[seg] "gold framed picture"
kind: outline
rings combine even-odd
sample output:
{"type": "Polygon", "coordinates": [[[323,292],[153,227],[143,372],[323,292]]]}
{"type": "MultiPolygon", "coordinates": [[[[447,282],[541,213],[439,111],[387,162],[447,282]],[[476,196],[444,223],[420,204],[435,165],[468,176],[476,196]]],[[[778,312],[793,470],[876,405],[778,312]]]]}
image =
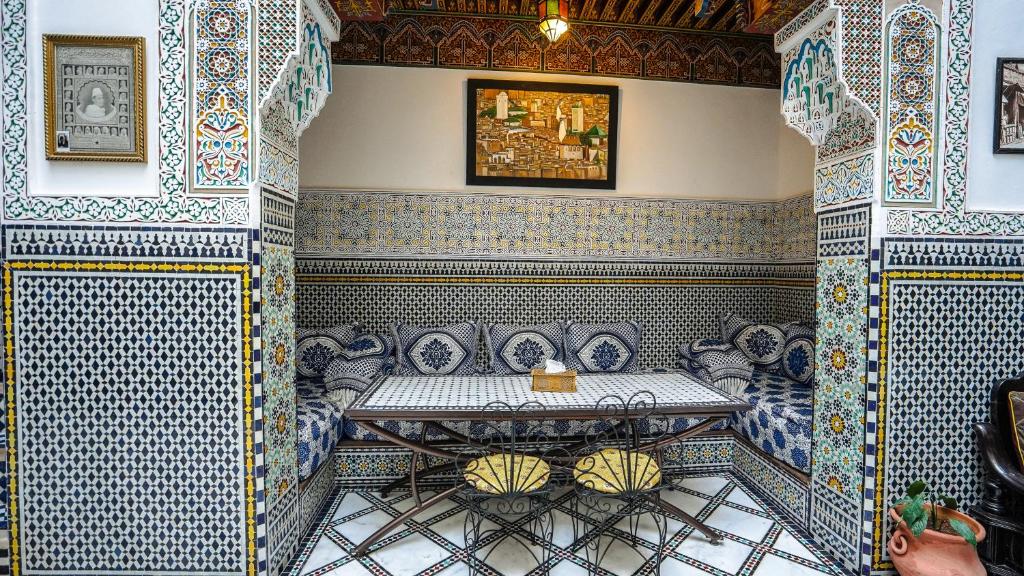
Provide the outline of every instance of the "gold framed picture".
{"type": "Polygon", "coordinates": [[[45,141],[47,160],[146,162],[145,121],[145,39],[140,37],[66,35],[47,34],[43,36],[45,141]]]}

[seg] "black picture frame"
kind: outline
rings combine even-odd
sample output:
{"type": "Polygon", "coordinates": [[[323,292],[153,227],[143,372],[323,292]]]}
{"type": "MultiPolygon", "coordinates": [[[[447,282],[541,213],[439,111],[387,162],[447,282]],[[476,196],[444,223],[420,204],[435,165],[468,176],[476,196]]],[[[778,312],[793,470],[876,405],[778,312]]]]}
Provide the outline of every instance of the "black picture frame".
{"type": "MultiPolygon", "coordinates": [[[[994,116],[993,149],[994,154],[1024,154],[1024,145],[1019,148],[1009,148],[1003,141],[1003,100],[1004,94],[1009,86],[1004,86],[1004,71],[1008,65],[1018,65],[1024,70],[1024,57],[1020,58],[997,58],[996,65],[996,74],[994,116]]],[[[1020,130],[1024,130],[1024,86],[1014,84],[1021,89],[1016,98],[1020,99],[1021,104],[1017,111],[1017,124],[1020,130]]],[[[1024,134],[1022,134],[1020,142],[1024,144],[1024,134]]]]}
{"type": "Polygon", "coordinates": [[[614,85],[604,85],[501,80],[497,79],[467,79],[466,170],[466,185],[562,188],[577,188],[611,190],[616,188],[618,125],[619,87],[614,85]],[[530,91],[563,92],[567,94],[588,94],[603,95],[609,97],[606,176],[602,179],[478,175],[476,168],[477,124],[477,92],[482,89],[525,90],[530,91]]]}

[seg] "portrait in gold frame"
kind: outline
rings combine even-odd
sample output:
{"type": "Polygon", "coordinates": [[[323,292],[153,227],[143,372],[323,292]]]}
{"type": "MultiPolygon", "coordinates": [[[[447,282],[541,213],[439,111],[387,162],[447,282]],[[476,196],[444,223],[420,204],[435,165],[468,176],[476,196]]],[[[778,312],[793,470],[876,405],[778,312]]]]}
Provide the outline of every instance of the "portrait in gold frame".
{"type": "Polygon", "coordinates": [[[68,35],[48,34],[43,36],[45,141],[46,159],[51,160],[146,162],[145,97],[145,39],[141,37],[68,35]]]}

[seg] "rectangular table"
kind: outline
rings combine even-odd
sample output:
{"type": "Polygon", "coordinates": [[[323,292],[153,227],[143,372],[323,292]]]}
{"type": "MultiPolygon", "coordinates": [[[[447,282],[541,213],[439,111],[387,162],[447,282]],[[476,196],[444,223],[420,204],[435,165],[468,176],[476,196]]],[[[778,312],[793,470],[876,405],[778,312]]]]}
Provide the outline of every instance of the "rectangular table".
{"type": "MultiPolygon", "coordinates": [[[[500,402],[515,408],[534,401],[544,408],[536,416],[544,420],[563,419],[584,420],[601,418],[603,412],[597,405],[604,398],[615,395],[627,402],[636,393],[645,392],[652,393],[657,403],[649,409],[652,416],[683,417],[704,420],[658,442],[641,448],[648,451],[703,432],[733,412],[749,410],[750,405],[707,384],[686,372],[644,373],[582,374],[577,376],[577,392],[532,392],[530,376],[390,376],[375,382],[345,411],[345,417],[385,439],[413,451],[410,475],[382,489],[384,494],[403,484],[410,483],[417,505],[390,522],[368,538],[355,549],[354,555],[360,556],[375,542],[416,514],[446,499],[457,490],[457,485],[424,501],[420,501],[416,478],[452,469],[453,463],[417,471],[421,454],[431,455],[453,462],[458,460],[457,454],[429,444],[408,439],[377,425],[376,421],[391,420],[418,422],[437,429],[456,442],[471,445],[472,440],[443,425],[439,421],[474,421],[491,403],[500,402]]],[[[716,541],[721,537],[701,522],[663,500],[660,505],[716,541]]],[[[501,420],[501,414],[488,411],[489,419],[501,420]]],[[[516,417],[530,417],[530,411],[520,411],[516,417]]]]}

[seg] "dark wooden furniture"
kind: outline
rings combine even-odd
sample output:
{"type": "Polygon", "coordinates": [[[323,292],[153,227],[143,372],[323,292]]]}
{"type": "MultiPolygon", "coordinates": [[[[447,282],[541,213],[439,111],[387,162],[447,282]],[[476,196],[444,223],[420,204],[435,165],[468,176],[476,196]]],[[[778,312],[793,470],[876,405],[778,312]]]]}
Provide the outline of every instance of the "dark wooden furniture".
{"type": "Polygon", "coordinates": [[[971,515],[985,526],[987,534],[986,540],[979,544],[979,554],[989,574],[995,576],[1024,576],[1024,474],[1017,455],[1018,446],[1017,429],[1024,416],[1018,412],[1016,422],[1011,419],[1009,396],[1011,392],[1024,393],[1024,374],[1014,378],[998,383],[992,392],[991,405],[991,423],[974,423],[974,430],[986,471],[983,499],[980,504],[971,509],[971,515]]]}
{"type": "MultiPolygon", "coordinates": [[[[524,407],[514,413],[488,413],[490,421],[511,420],[516,418],[552,420],[601,420],[607,416],[599,401],[610,395],[630,397],[639,392],[651,393],[657,400],[655,416],[693,418],[694,424],[672,434],[639,446],[637,452],[653,453],[674,442],[699,434],[734,412],[749,410],[750,404],[722,392],[686,373],[616,373],[612,374],[585,374],[578,377],[577,392],[532,392],[530,376],[391,376],[374,383],[345,412],[346,417],[388,441],[413,452],[409,476],[384,488],[383,493],[408,483],[416,505],[381,528],[354,549],[353,556],[363,556],[370,546],[415,515],[445,500],[459,490],[459,485],[448,488],[425,500],[420,498],[419,482],[427,476],[452,470],[464,456],[428,443],[411,440],[378,425],[379,421],[402,421],[419,423],[421,431],[428,426],[470,449],[480,449],[482,445],[469,436],[453,429],[457,424],[476,421],[487,406],[497,402],[524,407]],[[431,456],[449,463],[421,469],[420,458],[431,456]],[[544,406],[530,415],[530,405],[544,406]]],[[[710,528],[693,518],[682,516],[683,520],[705,534],[715,534],[710,528]]],[[[670,509],[663,502],[658,507],[677,516],[681,511],[670,509]]],[[[570,454],[582,445],[577,442],[566,447],[570,454]]],[[[572,462],[556,462],[552,464],[568,465],[572,462]]]]}

